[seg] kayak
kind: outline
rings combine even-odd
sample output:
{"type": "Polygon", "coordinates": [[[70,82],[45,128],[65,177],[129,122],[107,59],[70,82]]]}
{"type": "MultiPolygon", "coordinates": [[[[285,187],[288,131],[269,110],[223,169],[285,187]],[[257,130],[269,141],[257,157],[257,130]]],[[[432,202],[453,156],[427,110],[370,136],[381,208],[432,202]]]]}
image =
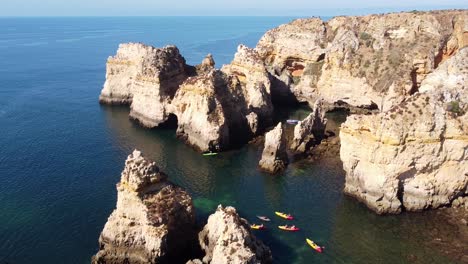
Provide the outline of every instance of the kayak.
{"type": "Polygon", "coordinates": [[[276,215],[285,219],[289,220],[293,220],[295,218],[292,215],[281,212],[275,212],[276,215]]]}
{"type": "Polygon", "coordinates": [[[320,253],[322,253],[323,247],[321,247],[316,244],[311,240],[307,238],[306,241],[308,244],[310,246],[315,250],[320,253]]]}
{"type": "Polygon", "coordinates": [[[259,230],[265,229],[265,227],[262,223],[261,225],[252,224],[251,227],[252,229],[259,230]]]}
{"type": "Polygon", "coordinates": [[[217,153],[210,152],[208,153],[203,153],[203,156],[214,156],[219,154],[217,153]]]}
{"type": "Polygon", "coordinates": [[[286,121],[288,124],[298,124],[299,120],[289,119],[286,121]]]}
{"type": "Polygon", "coordinates": [[[271,221],[268,217],[264,216],[258,216],[256,217],[260,219],[260,220],[268,222],[271,221]]]}
{"type": "Polygon", "coordinates": [[[278,226],[279,229],[287,231],[293,231],[293,232],[301,230],[300,229],[300,228],[293,226],[289,227],[286,225],[284,226],[278,226]]]}

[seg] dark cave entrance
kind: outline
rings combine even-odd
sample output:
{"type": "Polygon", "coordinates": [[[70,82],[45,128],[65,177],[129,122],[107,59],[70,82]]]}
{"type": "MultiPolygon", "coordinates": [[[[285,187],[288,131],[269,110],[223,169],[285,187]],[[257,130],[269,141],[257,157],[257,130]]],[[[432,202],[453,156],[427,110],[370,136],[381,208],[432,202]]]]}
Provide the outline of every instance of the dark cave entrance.
{"type": "Polygon", "coordinates": [[[165,129],[177,129],[178,125],[178,119],[176,115],[171,113],[170,115],[169,113],[168,119],[164,122],[159,125],[158,128],[165,129]]]}

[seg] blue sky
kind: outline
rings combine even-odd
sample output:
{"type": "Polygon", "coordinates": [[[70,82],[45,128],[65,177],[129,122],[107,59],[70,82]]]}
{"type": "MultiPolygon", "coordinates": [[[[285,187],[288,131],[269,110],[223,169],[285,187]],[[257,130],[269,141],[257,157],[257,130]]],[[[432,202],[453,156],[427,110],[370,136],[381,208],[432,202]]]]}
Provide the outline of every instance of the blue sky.
{"type": "Polygon", "coordinates": [[[355,14],[359,14],[417,9],[421,10],[455,8],[468,8],[468,0],[393,0],[389,1],[367,0],[241,0],[175,0],[171,1],[165,0],[4,0],[0,4],[0,16],[141,16],[178,15],[271,15],[297,16],[355,14]]]}

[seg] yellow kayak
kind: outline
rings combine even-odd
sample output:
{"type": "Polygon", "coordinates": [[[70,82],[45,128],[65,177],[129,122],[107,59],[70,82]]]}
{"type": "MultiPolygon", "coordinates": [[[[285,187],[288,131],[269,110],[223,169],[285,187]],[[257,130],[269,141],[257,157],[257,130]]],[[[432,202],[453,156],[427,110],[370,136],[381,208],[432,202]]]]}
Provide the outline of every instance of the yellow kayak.
{"type": "Polygon", "coordinates": [[[292,215],[281,212],[275,212],[276,215],[285,219],[289,220],[293,220],[295,218],[292,215]]]}
{"type": "Polygon", "coordinates": [[[285,225],[283,226],[278,226],[279,229],[287,231],[299,231],[300,229],[298,227],[294,226],[289,226],[285,225]]]}
{"type": "Polygon", "coordinates": [[[250,226],[251,228],[252,229],[258,230],[265,229],[265,226],[263,224],[259,225],[253,224],[250,226]]]}
{"type": "Polygon", "coordinates": [[[315,250],[320,253],[322,253],[322,249],[324,248],[319,246],[311,240],[307,238],[306,241],[308,244],[310,246],[315,250]]]}

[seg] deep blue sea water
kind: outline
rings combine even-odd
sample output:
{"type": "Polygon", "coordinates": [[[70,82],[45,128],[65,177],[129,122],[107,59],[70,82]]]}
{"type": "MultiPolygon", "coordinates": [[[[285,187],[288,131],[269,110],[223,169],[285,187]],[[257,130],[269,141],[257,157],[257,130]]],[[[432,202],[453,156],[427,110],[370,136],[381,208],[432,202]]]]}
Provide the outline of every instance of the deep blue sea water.
{"type": "MultiPolygon", "coordinates": [[[[176,139],[174,129],[150,130],[141,128],[128,120],[128,109],[120,107],[107,107],[98,105],[98,97],[105,78],[105,64],[107,57],[114,54],[120,42],[142,42],[157,46],[176,44],[189,63],[198,64],[208,52],[213,54],[218,66],[230,62],[239,43],[253,47],[265,31],[293,19],[285,17],[164,17],[156,18],[0,18],[0,263],[89,263],[90,257],[98,250],[98,237],[116,202],[115,184],[119,181],[125,158],[136,147],[157,162],[173,181],[186,188],[194,196],[199,221],[203,222],[219,203],[236,206],[243,217],[255,222],[255,214],[265,214],[274,219],[268,230],[256,233],[272,249],[275,263],[443,263],[450,262],[426,242],[425,230],[435,227],[431,213],[382,217],[374,214],[354,200],[343,196],[344,173],[338,159],[331,159],[313,163],[304,161],[292,164],[282,175],[272,176],[256,170],[262,147],[252,145],[211,158],[203,157],[176,139]],[[274,210],[283,210],[294,214],[297,219],[294,223],[304,229],[300,232],[291,234],[278,231],[275,226],[283,222],[273,216],[274,210]],[[306,236],[327,247],[324,254],[317,254],[304,243],[306,236]]],[[[290,114],[296,117],[306,117],[301,109],[290,114]]]]}

